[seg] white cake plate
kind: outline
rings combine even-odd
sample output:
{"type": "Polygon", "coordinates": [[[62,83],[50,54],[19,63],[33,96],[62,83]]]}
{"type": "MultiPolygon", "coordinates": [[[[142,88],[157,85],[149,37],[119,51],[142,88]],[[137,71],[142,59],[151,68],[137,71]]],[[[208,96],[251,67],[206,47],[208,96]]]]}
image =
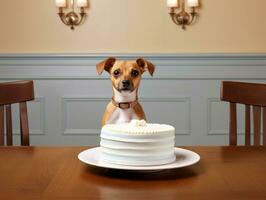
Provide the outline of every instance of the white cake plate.
{"type": "Polygon", "coordinates": [[[104,162],[104,161],[100,159],[100,147],[95,147],[97,148],[92,148],[81,152],[78,156],[78,159],[83,162],[87,164],[99,167],[112,169],[142,171],[155,171],[160,170],[171,169],[180,168],[192,165],[196,163],[200,160],[200,156],[196,153],[192,151],[180,148],[175,148],[176,160],[175,162],[163,165],[143,166],[137,166],[121,165],[104,162]]]}

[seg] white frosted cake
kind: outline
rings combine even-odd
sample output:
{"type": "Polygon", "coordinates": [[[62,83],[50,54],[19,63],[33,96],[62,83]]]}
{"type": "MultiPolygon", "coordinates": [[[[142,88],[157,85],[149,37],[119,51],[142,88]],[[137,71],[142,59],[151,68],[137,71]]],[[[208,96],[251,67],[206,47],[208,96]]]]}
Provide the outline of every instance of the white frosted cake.
{"type": "Polygon", "coordinates": [[[157,165],[167,164],[175,161],[176,158],[174,153],[175,137],[175,128],[169,125],[161,124],[151,124],[147,123],[143,120],[133,120],[129,123],[119,124],[109,124],[102,127],[101,134],[101,140],[100,144],[101,148],[101,158],[103,161],[115,164],[128,165],[138,166],[157,165]]]}

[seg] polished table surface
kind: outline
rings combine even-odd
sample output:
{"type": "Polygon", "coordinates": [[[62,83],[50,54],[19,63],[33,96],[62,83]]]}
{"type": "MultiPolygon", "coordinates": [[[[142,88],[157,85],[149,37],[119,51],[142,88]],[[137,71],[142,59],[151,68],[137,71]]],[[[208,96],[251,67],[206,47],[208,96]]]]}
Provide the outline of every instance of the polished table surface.
{"type": "Polygon", "coordinates": [[[139,200],[137,199],[153,200],[162,199],[166,200],[187,199],[266,199],[266,147],[182,147],[197,152],[201,157],[200,162],[192,166],[180,169],[162,171],[154,173],[135,173],[131,171],[124,171],[103,169],[89,166],[80,162],[77,158],[78,153],[89,147],[0,147],[0,199],[69,199],[81,200],[86,199],[96,200],[100,199],[107,200],[139,200]]]}

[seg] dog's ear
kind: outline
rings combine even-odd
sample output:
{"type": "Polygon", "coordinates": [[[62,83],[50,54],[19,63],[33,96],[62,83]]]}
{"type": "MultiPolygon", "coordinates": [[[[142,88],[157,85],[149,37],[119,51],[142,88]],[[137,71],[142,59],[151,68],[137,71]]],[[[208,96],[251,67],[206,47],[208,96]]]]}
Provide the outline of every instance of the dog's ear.
{"type": "Polygon", "coordinates": [[[112,57],[110,57],[101,62],[96,65],[96,68],[99,75],[101,75],[104,69],[105,70],[106,70],[108,73],[113,66],[116,60],[116,58],[112,57]]]}
{"type": "Polygon", "coordinates": [[[146,60],[143,58],[138,58],[136,61],[137,65],[144,71],[149,71],[149,72],[152,77],[155,70],[155,65],[154,65],[150,62],[146,60]]]}

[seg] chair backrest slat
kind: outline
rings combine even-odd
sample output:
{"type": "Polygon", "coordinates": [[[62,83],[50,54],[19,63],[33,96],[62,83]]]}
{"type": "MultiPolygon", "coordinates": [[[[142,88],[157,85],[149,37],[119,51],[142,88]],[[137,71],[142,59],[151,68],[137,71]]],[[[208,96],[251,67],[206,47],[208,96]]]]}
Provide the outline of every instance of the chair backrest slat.
{"type": "Polygon", "coordinates": [[[4,105],[0,105],[0,146],[4,145],[4,105]]]}
{"type": "Polygon", "coordinates": [[[260,145],[260,137],[261,131],[260,133],[261,123],[261,107],[257,106],[253,106],[253,119],[254,123],[253,121],[254,131],[254,145],[260,145]]]}
{"type": "Polygon", "coordinates": [[[230,103],[230,132],[231,132],[229,140],[231,146],[232,145],[236,145],[237,143],[237,125],[236,127],[237,122],[237,118],[236,103],[230,103]]]}
{"type": "Polygon", "coordinates": [[[11,104],[9,104],[5,106],[6,110],[6,129],[7,141],[7,145],[9,146],[13,145],[13,135],[12,131],[13,133],[12,128],[12,111],[11,104]]]}
{"type": "Polygon", "coordinates": [[[266,107],[263,107],[263,145],[266,146],[266,107]]]}
{"type": "Polygon", "coordinates": [[[237,145],[237,130],[236,107],[236,103],[244,104],[246,105],[245,116],[245,145],[251,145],[251,136],[250,138],[251,132],[251,120],[250,109],[251,105],[253,109],[253,116],[254,138],[254,145],[261,145],[261,132],[263,133],[263,145],[266,145],[266,84],[249,83],[237,82],[223,81],[221,85],[221,100],[225,101],[230,102],[230,124],[229,131],[230,145],[237,145]],[[261,119],[262,106],[263,108],[263,121],[261,119]],[[261,121],[263,122],[263,130],[261,131],[261,121]]]}
{"type": "Polygon", "coordinates": [[[250,141],[251,133],[250,129],[251,131],[250,120],[250,105],[246,105],[245,108],[245,145],[250,146],[251,142],[250,141]]]}
{"type": "Polygon", "coordinates": [[[20,108],[20,122],[21,138],[21,145],[24,146],[28,146],[29,144],[29,134],[28,119],[27,110],[27,106],[26,102],[22,102],[22,104],[21,102],[19,106],[20,108]]]}
{"type": "Polygon", "coordinates": [[[29,139],[29,127],[28,122],[27,105],[27,101],[34,100],[34,92],[33,81],[15,81],[17,82],[0,83],[0,145],[5,145],[4,126],[4,119],[6,115],[6,136],[7,140],[6,145],[13,145],[12,116],[11,104],[15,103],[19,103],[20,117],[21,142],[21,145],[25,146],[30,144],[29,139]]]}

